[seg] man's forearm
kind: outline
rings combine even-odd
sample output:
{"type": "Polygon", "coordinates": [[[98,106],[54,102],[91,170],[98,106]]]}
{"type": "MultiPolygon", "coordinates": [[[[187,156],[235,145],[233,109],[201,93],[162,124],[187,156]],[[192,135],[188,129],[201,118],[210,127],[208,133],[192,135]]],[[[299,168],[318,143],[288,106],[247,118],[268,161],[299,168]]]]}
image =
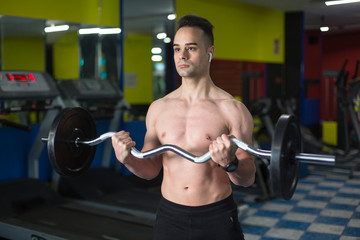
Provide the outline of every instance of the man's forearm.
{"type": "Polygon", "coordinates": [[[232,182],[236,185],[247,187],[253,184],[255,180],[256,167],[254,161],[254,157],[250,157],[248,158],[238,160],[238,166],[236,170],[232,172],[228,172],[229,177],[232,182]]]}

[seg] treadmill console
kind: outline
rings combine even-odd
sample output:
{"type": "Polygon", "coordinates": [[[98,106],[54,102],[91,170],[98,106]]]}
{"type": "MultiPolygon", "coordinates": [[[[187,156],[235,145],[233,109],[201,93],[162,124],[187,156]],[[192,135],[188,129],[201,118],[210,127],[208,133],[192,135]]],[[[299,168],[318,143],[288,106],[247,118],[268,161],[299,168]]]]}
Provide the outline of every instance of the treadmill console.
{"type": "Polygon", "coordinates": [[[47,74],[42,72],[26,71],[0,71],[0,100],[22,99],[41,100],[48,99],[52,99],[59,95],[55,84],[52,78],[47,74]]]}
{"type": "Polygon", "coordinates": [[[58,82],[59,88],[66,97],[70,99],[74,99],[78,101],[85,101],[89,102],[94,101],[117,101],[122,99],[122,94],[110,81],[103,79],[76,79],[72,80],[62,80],[58,82]]]}

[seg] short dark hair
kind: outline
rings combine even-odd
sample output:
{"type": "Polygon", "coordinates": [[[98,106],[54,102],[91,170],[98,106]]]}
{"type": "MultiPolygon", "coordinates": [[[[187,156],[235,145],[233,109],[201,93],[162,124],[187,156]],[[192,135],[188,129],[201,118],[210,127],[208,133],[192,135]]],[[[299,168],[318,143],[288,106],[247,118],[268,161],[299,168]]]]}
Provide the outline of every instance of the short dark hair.
{"type": "Polygon", "coordinates": [[[194,15],[189,14],[181,17],[178,22],[178,26],[177,30],[178,30],[183,27],[197,27],[203,30],[205,34],[206,37],[208,38],[210,45],[214,45],[214,41],[213,30],[214,26],[205,18],[200,16],[194,15]]]}

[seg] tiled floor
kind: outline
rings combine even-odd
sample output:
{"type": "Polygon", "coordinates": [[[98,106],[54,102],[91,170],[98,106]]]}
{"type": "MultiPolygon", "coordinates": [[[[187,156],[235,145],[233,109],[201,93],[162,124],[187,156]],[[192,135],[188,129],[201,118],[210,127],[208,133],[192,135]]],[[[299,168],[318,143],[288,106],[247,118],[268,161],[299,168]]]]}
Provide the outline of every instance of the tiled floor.
{"type": "Polygon", "coordinates": [[[240,220],[242,225],[246,240],[267,240],[282,239],[305,240],[313,239],[320,240],[330,240],[334,239],[347,240],[351,240],[360,239],[360,173],[355,171],[353,179],[349,179],[348,171],[329,168],[309,167],[309,174],[304,178],[299,180],[295,193],[292,199],[288,201],[275,199],[260,203],[254,202],[254,196],[246,194],[234,193],[234,197],[243,198],[250,207],[248,213],[240,220]]]}

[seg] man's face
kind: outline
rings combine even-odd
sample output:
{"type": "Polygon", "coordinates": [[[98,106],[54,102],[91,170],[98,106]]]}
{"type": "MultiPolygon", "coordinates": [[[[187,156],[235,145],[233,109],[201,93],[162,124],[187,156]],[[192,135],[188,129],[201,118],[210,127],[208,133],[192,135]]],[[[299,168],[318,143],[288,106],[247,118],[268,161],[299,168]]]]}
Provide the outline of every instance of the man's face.
{"type": "Polygon", "coordinates": [[[205,44],[205,40],[204,33],[200,28],[194,27],[181,27],[177,32],[174,39],[173,50],[174,48],[174,63],[175,61],[177,71],[181,77],[200,77],[204,74],[208,72],[208,62],[209,60],[208,49],[205,44]]]}

